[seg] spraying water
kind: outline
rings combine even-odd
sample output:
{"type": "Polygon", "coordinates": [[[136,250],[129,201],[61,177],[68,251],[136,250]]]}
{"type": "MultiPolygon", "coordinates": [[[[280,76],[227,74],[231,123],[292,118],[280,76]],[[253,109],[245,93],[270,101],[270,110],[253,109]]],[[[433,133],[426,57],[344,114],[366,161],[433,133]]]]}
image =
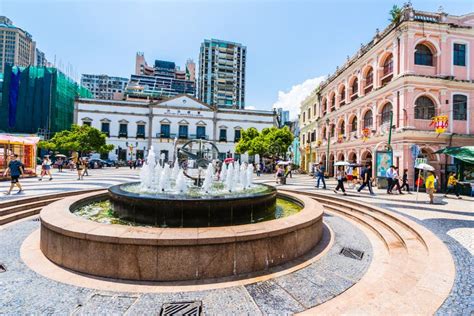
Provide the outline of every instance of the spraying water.
{"type": "Polygon", "coordinates": [[[227,172],[225,184],[225,188],[227,191],[231,191],[233,190],[234,180],[234,171],[233,164],[229,163],[228,167],[227,168],[227,172]]]}
{"type": "Polygon", "coordinates": [[[209,193],[212,185],[213,183],[214,168],[212,163],[210,164],[209,164],[207,169],[206,170],[205,176],[202,188],[206,193],[209,193]]]}
{"type": "Polygon", "coordinates": [[[184,171],[182,170],[178,170],[178,175],[176,181],[175,190],[181,193],[185,194],[187,193],[189,188],[188,187],[184,173],[184,171]]]}

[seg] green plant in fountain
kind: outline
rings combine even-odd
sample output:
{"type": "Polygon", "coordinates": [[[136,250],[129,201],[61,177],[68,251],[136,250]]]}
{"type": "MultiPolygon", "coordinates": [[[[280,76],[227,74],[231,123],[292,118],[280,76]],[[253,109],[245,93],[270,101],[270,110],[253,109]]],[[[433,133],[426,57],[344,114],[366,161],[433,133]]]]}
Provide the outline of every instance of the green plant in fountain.
{"type": "Polygon", "coordinates": [[[38,147],[46,149],[64,151],[73,151],[81,153],[79,154],[86,153],[96,152],[101,153],[107,153],[113,150],[114,146],[106,143],[106,135],[96,128],[86,125],[78,126],[80,125],[72,125],[71,129],[62,131],[57,133],[48,141],[41,141],[38,147]]]}

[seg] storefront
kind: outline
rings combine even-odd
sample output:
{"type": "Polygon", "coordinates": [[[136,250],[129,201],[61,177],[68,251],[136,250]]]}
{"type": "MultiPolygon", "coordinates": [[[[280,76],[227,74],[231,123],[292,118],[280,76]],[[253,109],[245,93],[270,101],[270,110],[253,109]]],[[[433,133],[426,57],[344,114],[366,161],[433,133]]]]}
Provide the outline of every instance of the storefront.
{"type": "Polygon", "coordinates": [[[40,138],[36,137],[32,137],[13,135],[0,135],[0,175],[1,179],[4,179],[3,174],[8,166],[10,159],[10,155],[17,154],[20,160],[25,166],[24,172],[25,176],[36,176],[36,156],[37,144],[40,138]]]}

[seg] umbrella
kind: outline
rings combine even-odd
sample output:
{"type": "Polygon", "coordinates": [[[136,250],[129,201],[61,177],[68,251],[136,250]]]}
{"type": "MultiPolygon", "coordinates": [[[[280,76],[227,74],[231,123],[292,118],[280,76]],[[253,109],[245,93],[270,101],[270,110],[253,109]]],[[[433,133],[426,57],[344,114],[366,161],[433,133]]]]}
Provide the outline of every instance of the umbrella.
{"type": "Polygon", "coordinates": [[[360,163],[350,163],[349,166],[354,167],[363,167],[364,165],[360,163]]]}
{"type": "Polygon", "coordinates": [[[334,163],[334,166],[347,166],[352,165],[348,162],[344,161],[338,161],[334,163]]]}
{"type": "MultiPolygon", "coordinates": [[[[415,168],[419,169],[418,179],[420,179],[421,175],[421,170],[430,171],[434,171],[435,169],[434,167],[428,164],[424,163],[421,163],[417,165],[416,164],[415,168]]],[[[418,201],[418,196],[420,184],[420,181],[417,181],[417,188],[416,201],[418,201]]]]}
{"type": "Polygon", "coordinates": [[[232,158],[226,158],[224,161],[224,163],[227,163],[234,162],[234,159],[232,158]]]}
{"type": "Polygon", "coordinates": [[[278,160],[277,165],[287,165],[291,164],[291,161],[279,161],[278,160]]]}
{"type": "Polygon", "coordinates": [[[462,147],[447,147],[443,149],[437,151],[434,153],[449,155],[468,163],[474,164],[474,146],[464,146],[462,147]]]}
{"type": "Polygon", "coordinates": [[[421,163],[417,165],[414,167],[421,170],[431,171],[434,171],[435,169],[434,167],[428,164],[424,163],[421,163]]]}
{"type": "Polygon", "coordinates": [[[66,156],[62,154],[56,154],[55,157],[66,158],[66,156]]]}

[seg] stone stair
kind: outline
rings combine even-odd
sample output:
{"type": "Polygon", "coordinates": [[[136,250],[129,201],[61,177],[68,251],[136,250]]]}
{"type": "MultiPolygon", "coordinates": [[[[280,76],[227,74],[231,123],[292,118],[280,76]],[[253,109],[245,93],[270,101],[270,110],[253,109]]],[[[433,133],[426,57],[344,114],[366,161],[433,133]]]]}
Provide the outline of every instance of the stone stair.
{"type": "Polygon", "coordinates": [[[42,208],[47,205],[68,196],[85,193],[103,190],[102,188],[100,189],[90,189],[86,190],[65,192],[54,194],[39,196],[30,197],[13,200],[0,203],[0,227],[9,223],[28,217],[39,214],[42,208]]]}
{"type": "Polygon", "coordinates": [[[356,224],[367,234],[374,248],[374,257],[372,263],[367,272],[361,280],[342,294],[322,304],[307,310],[301,314],[322,315],[359,314],[369,315],[394,314],[434,314],[448,296],[454,283],[455,271],[454,263],[448,249],[435,235],[425,228],[406,218],[380,208],[348,198],[337,197],[319,193],[297,192],[311,197],[324,205],[326,213],[342,217],[356,224]]]}

